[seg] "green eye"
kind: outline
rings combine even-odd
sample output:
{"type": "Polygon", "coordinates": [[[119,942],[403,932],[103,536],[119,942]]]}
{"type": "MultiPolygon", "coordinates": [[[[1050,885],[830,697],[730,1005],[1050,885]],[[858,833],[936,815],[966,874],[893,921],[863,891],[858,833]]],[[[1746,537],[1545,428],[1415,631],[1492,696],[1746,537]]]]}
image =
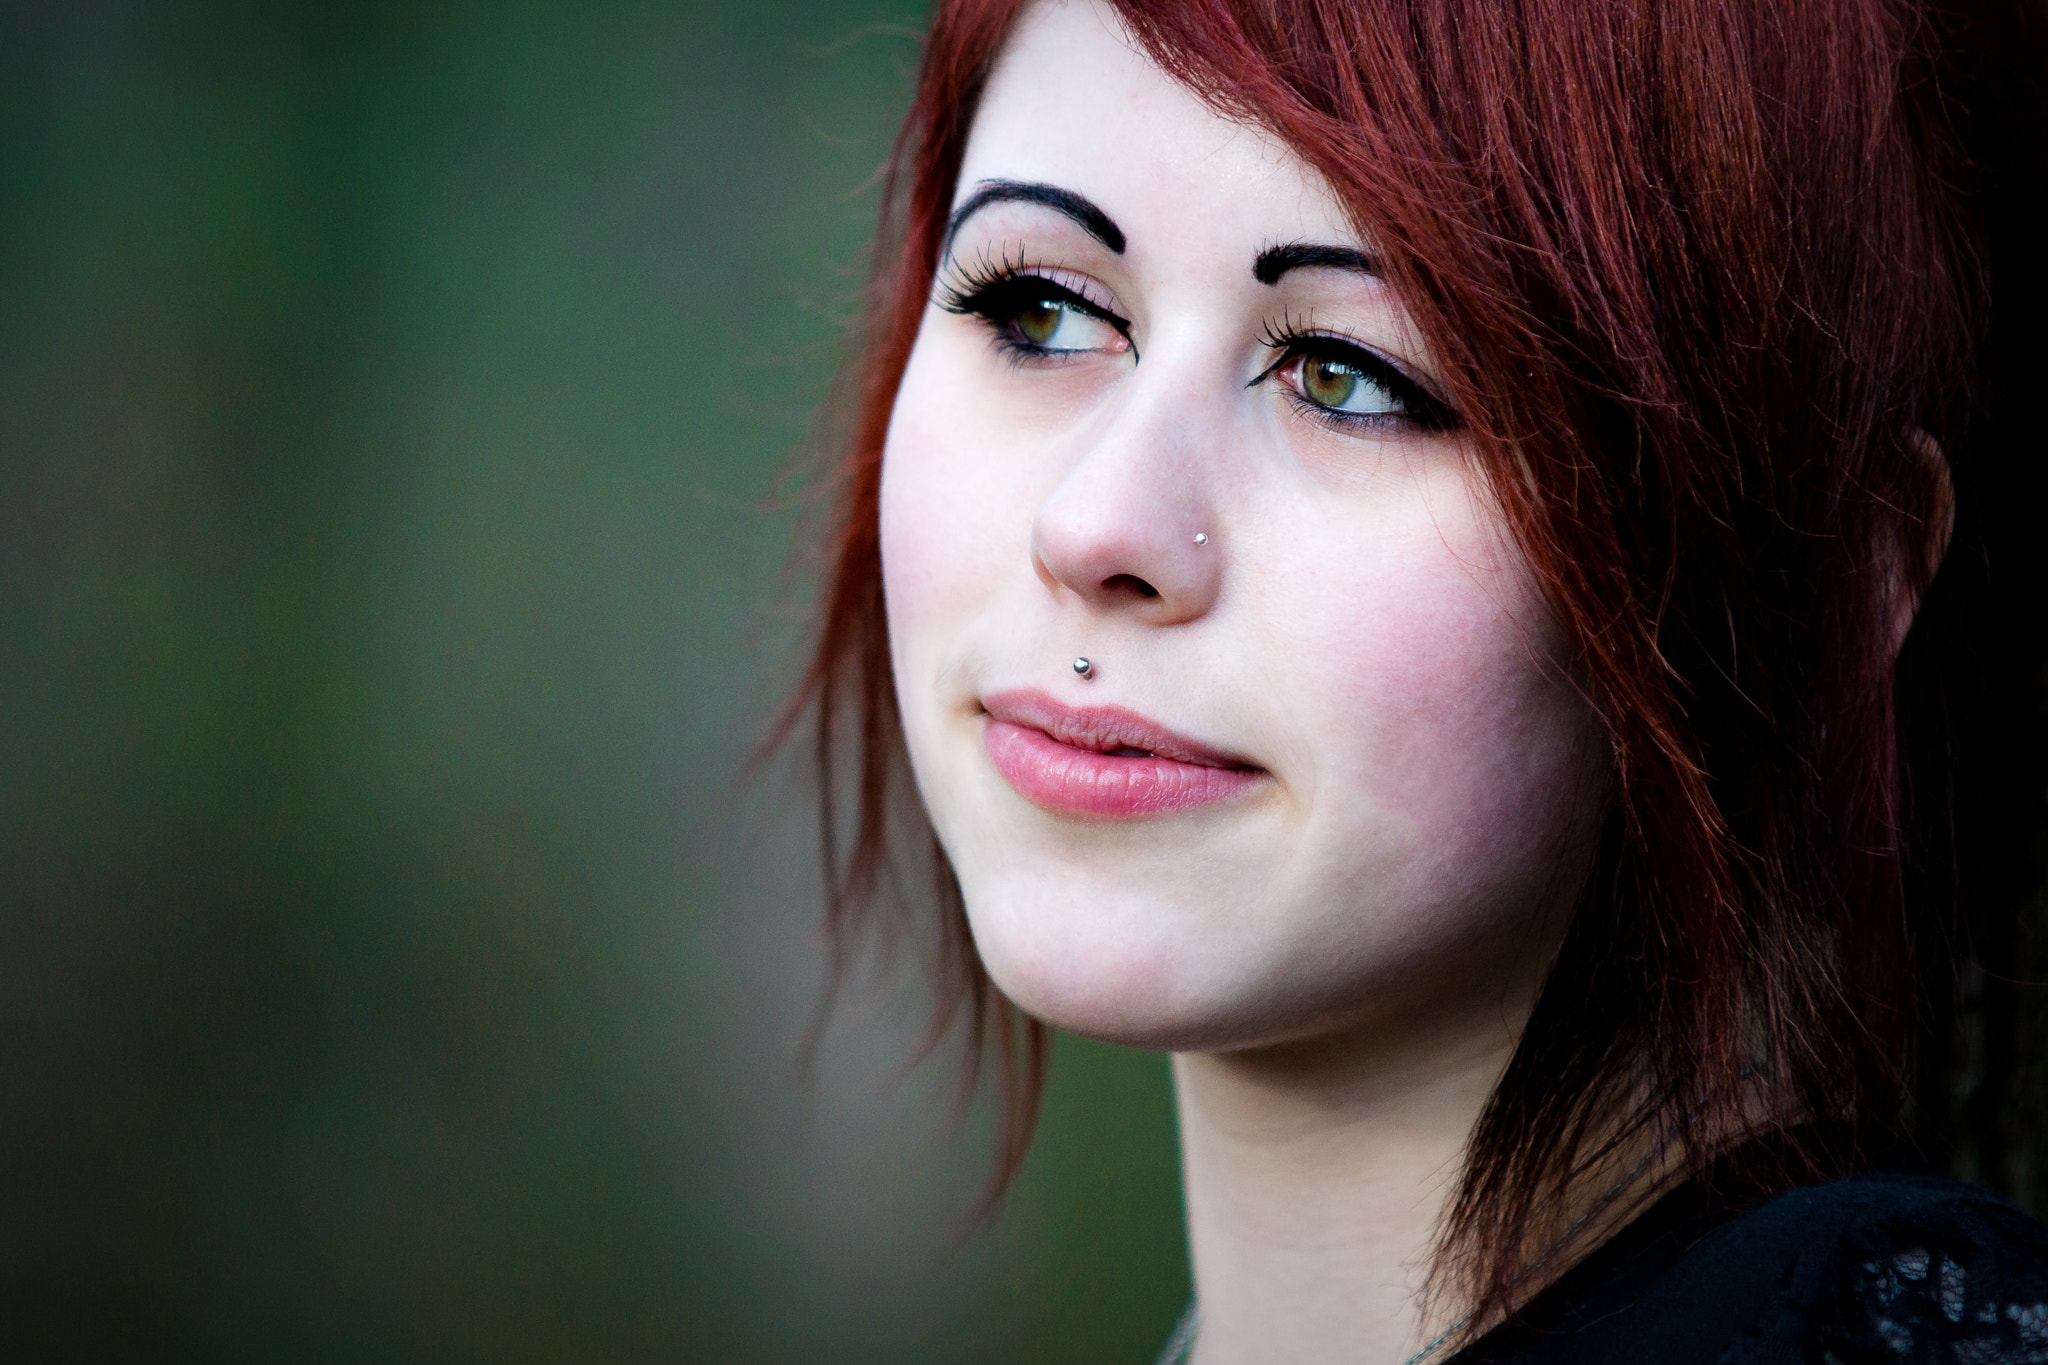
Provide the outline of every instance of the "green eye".
{"type": "Polygon", "coordinates": [[[1391,360],[1342,336],[1293,330],[1277,331],[1269,327],[1263,343],[1282,355],[1251,382],[1257,384],[1276,378],[1293,400],[1320,421],[1338,427],[1399,428],[1441,432],[1460,425],[1456,414],[1391,360]]]}
{"type": "Polygon", "coordinates": [[[1039,298],[1025,304],[1017,314],[1016,325],[1020,334],[1033,345],[1044,346],[1049,344],[1058,332],[1067,310],[1063,304],[1047,298],[1039,298]]]}
{"type": "Polygon", "coordinates": [[[1338,360],[1310,357],[1304,361],[1301,378],[1302,391],[1311,401],[1328,408],[1343,409],[1356,393],[1362,378],[1357,368],[1338,360]]]}
{"type": "Polygon", "coordinates": [[[993,335],[996,347],[1017,361],[1058,360],[1085,355],[1132,353],[1127,321],[1053,281],[1033,276],[1010,274],[984,283],[967,295],[954,287],[934,301],[948,312],[979,318],[993,335]]]}

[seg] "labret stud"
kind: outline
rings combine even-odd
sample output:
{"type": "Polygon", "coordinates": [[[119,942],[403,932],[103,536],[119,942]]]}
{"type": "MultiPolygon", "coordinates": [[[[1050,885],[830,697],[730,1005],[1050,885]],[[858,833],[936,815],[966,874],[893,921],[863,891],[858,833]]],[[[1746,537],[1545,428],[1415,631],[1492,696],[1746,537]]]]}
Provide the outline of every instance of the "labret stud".
{"type": "Polygon", "coordinates": [[[1208,541],[1208,535],[1204,532],[1199,532],[1194,536],[1193,543],[1197,546],[1205,545],[1208,541]]]}
{"type": "Polygon", "coordinates": [[[1071,664],[1075,673],[1084,679],[1091,677],[1093,672],[1093,666],[1090,660],[1084,657],[1076,657],[1071,664]]]}

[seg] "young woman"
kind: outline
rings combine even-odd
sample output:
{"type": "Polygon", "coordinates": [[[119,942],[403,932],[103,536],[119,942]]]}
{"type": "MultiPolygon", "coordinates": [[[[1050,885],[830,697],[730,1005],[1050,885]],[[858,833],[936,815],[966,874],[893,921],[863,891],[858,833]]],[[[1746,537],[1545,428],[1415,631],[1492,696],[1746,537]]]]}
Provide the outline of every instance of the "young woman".
{"type": "Polygon", "coordinates": [[[2018,51],[2020,12],[1939,18],[1904,0],[1205,0],[940,0],[903,144],[844,454],[838,538],[803,706],[817,719],[837,942],[858,931],[903,835],[905,761],[936,843],[941,1024],[965,1010],[975,1048],[993,1048],[1009,1118],[1003,1168],[1022,1159],[1051,1026],[1174,1054],[1197,1303],[1172,1349],[1204,1365],[1298,1360],[2048,1360],[2048,1233],[1973,1186],[1866,1172],[1901,1126],[1918,980],[1939,976],[1952,818],[1932,700],[1959,525],[1980,562],[1986,480],[2022,460],[2037,414],[2002,408],[1991,343],[2010,285],[1992,192],[2020,155],[1988,108],[1997,74],[1954,53],[2018,51]],[[850,745],[857,810],[843,847],[831,804],[850,745]]]}

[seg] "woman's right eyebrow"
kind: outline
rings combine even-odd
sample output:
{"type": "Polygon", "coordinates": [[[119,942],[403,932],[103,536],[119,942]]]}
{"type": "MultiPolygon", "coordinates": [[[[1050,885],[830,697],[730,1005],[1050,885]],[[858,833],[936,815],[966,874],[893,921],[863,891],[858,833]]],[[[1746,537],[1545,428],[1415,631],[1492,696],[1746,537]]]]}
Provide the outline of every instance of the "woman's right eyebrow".
{"type": "Polygon", "coordinates": [[[981,209],[993,204],[1008,202],[1033,203],[1052,209],[1070,219],[1092,235],[1113,253],[1121,255],[1126,250],[1126,238],[1121,229],[1096,205],[1083,195],[1051,184],[994,179],[979,181],[975,192],[950,215],[942,256],[950,252],[954,238],[966,220],[981,209]]]}
{"type": "Polygon", "coordinates": [[[1297,242],[1267,248],[1259,253],[1254,263],[1253,275],[1261,283],[1272,287],[1289,271],[1299,268],[1334,268],[1372,275],[1379,274],[1377,265],[1367,253],[1352,247],[1336,245],[1297,242]]]}

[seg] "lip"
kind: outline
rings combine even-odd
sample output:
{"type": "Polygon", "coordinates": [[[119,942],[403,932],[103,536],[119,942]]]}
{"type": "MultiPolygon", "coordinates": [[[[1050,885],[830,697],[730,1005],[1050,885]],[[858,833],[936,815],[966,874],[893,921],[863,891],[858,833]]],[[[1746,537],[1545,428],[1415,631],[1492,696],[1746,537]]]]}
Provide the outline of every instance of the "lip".
{"type": "Polygon", "coordinates": [[[981,700],[988,718],[983,735],[985,750],[998,772],[1029,802],[1056,813],[1106,820],[1144,819],[1214,804],[1238,796],[1268,777],[1264,770],[1173,731],[1133,711],[1115,706],[1078,708],[1064,705],[1041,691],[1022,689],[991,694],[981,700]]]}

